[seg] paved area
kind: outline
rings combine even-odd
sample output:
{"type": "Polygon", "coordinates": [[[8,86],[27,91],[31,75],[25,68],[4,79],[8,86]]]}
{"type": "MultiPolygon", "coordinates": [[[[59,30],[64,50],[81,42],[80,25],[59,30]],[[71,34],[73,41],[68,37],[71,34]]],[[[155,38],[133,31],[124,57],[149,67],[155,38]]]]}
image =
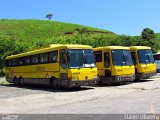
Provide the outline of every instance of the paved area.
{"type": "MultiPolygon", "coordinates": [[[[139,82],[135,82],[119,84],[115,85],[93,86],[82,87],[78,89],[66,89],[62,90],[62,89],[57,90],[44,87],[33,86],[17,87],[14,85],[0,85],[0,113],[6,114],[7,113],[17,113],[15,114],[22,113],[55,113],[80,114],[78,113],[87,114],[98,114],[96,113],[103,114],[108,113],[112,114],[129,113],[149,113],[156,114],[154,113],[160,114],[160,74],[151,79],[143,80],[139,82]]],[[[1,78],[0,81],[5,80],[4,78],[1,78]]]]}

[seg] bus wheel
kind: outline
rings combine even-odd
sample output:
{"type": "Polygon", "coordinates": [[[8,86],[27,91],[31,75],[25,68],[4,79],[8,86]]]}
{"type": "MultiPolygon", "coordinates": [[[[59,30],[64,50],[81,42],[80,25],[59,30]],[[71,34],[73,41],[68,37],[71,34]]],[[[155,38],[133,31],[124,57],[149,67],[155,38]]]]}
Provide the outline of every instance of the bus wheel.
{"type": "Polygon", "coordinates": [[[141,80],[139,78],[135,78],[134,81],[135,82],[139,82],[141,80]]]}
{"type": "Polygon", "coordinates": [[[19,80],[16,76],[14,79],[15,84],[18,86],[19,86],[19,80]]]}
{"type": "Polygon", "coordinates": [[[102,82],[102,78],[100,77],[99,76],[96,84],[98,85],[102,85],[103,83],[102,82]]]}
{"type": "Polygon", "coordinates": [[[24,84],[24,80],[21,76],[19,79],[19,84],[23,86],[24,84]]]}
{"type": "Polygon", "coordinates": [[[57,79],[56,81],[55,77],[51,77],[50,81],[49,84],[50,82],[50,87],[57,88],[57,79]]]}

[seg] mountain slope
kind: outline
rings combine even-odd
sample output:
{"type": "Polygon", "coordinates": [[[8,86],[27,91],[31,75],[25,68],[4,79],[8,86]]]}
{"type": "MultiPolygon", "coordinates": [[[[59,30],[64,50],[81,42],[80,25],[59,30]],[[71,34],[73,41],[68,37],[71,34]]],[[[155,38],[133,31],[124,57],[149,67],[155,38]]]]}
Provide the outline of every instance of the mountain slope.
{"type": "Polygon", "coordinates": [[[59,36],[64,36],[69,34],[74,34],[77,32],[82,31],[80,32],[85,31],[89,32],[93,34],[100,34],[115,35],[115,34],[109,31],[97,29],[95,28],[85,26],[74,24],[60,22],[41,20],[7,20],[4,19],[0,20],[0,35],[7,35],[16,37],[16,39],[24,41],[39,39],[44,39],[42,40],[48,39],[54,36],[56,37],[59,36]]]}

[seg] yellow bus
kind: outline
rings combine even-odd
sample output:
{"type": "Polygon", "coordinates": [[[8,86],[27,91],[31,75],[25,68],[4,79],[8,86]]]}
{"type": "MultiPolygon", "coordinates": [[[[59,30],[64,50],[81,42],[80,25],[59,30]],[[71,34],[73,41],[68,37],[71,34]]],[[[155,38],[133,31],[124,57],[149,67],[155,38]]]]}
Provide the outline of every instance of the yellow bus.
{"type": "Polygon", "coordinates": [[[95,84],[97,80],[97,70],[96,66],[93,52],[92,47],[85,45],[68,45],[54,44],[46,47],[34,50],[28,52],[15,55],[8,56],[6,59],[6,80],[9,82],[17,84],[15,85],[32,84],[38,84],[45,85],[53,87],[79,87],[79,86],[95,84]]]}
{"type": "Polygon", "coordinates": [[[152,77],[153,76],[156,74],[156,63],[155,65],[154,60],[152,52],[150,47],[144,46],[131,46],[130,49],[132,57],[133,62],[135,66],[136,79],[134,80],[138,80],[152,77]]]}
{"type": "Polygon", "coordinates": [[[111,83],[115,83],[125,81],[133,81],[135,78],[135,70],[131,56],[129,47],[115,46],[105,46],[107,47],[103,47],[93,48],[96,60],[96,65],[98,70],[99,82],[100,84],[111,83]]]}

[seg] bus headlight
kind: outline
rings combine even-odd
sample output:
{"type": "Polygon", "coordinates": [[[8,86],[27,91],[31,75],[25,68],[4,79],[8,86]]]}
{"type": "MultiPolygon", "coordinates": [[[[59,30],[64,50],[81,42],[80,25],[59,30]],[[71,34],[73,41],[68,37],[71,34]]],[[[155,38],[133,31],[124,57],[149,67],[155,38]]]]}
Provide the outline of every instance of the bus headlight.
{"type": "Polygon", "coordinates": [[[79,80],[77,76],[72,76],[72,81],[74,81],[79,80]]]}

